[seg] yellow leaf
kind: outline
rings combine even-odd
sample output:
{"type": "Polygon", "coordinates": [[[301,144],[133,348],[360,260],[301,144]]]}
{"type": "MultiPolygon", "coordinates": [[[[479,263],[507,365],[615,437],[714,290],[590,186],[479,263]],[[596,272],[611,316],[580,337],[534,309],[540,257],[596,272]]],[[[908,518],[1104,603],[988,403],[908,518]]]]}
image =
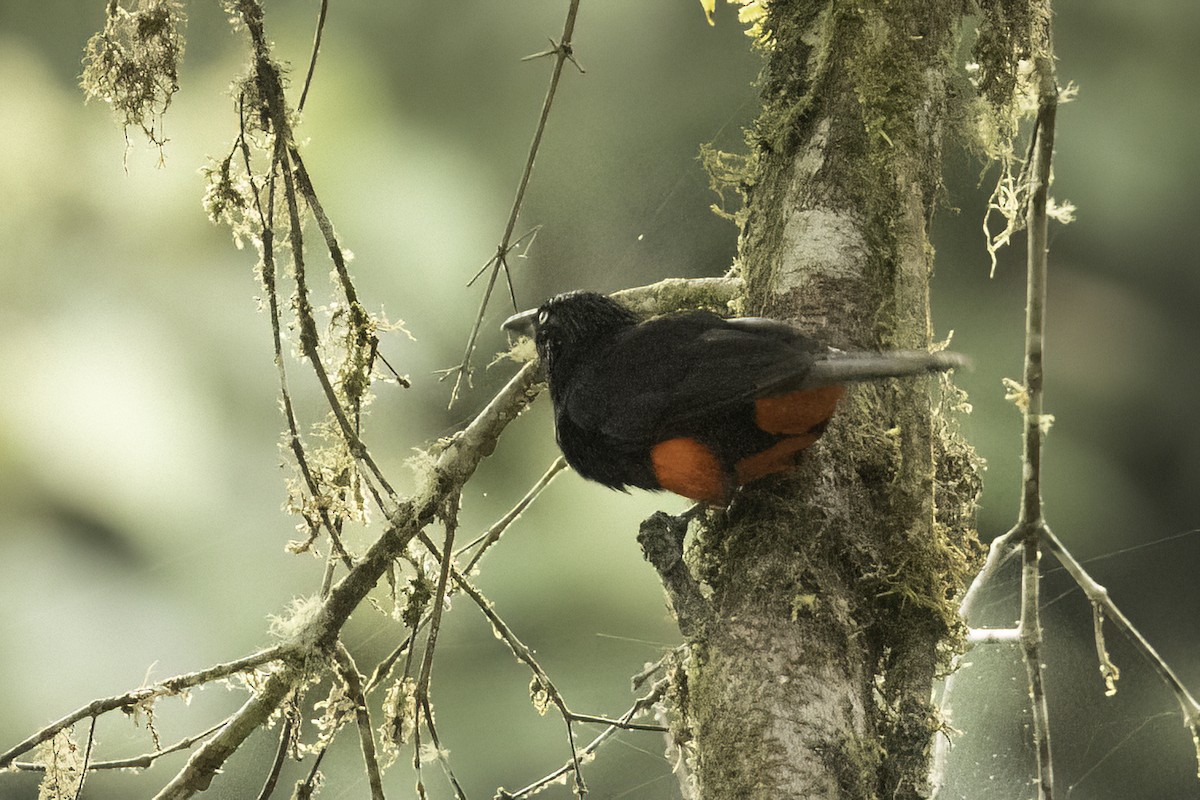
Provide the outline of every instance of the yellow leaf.
{"type": "Polygon", "coordinates": [[[714,27],[715,23],[713,17],[713,12],[714,14],[716,0],[699,0],[706,16],[709,25],[714,27]]]}

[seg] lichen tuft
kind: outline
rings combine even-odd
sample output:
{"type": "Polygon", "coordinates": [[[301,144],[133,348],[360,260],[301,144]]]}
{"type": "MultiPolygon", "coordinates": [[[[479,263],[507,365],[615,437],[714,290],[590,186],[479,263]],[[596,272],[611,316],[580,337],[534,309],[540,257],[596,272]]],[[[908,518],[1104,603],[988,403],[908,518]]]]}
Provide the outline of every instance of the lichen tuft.
{"type": "Polygon", "coordinates": [[[179,87],[178,73],[184,50],[183,28],[186,17],[176,0],[138,0],[136,10],[127,9],[115,0],[111,0],[107,6],[105,28],[90,38],[86,46],[80,83],[88,100],[97,99],[110,105],[127,133],[130,127],[139,128],[150,143],[162,150],[167,141],[163,128],[163,117],[179,87]]]}

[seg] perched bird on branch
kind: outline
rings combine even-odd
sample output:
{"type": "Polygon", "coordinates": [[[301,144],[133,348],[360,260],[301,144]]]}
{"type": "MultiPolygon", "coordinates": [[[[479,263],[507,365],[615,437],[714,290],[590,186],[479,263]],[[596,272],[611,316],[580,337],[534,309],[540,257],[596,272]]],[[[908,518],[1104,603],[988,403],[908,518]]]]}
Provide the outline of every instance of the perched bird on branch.
{"type": "Polygon", "coordinates": [[[567,462],[580,476],[623,491],[628,486],[673,492],[709,504],[726,504],[735,488],[794,466],[800,453],[817,441],[832,417],[847,382],[876,380],[945,371],[966,364],[964,356],[948,352],[843,352],[819,344],[786,323],[766,318],[724,318],[706,311],[689,311],[643,320],[612,298],[592,292],[572,292],[554,297],[535,309],[508,318],[503,328],[532,336],[546,371],[554,412],[557,440],[567,462]]]}

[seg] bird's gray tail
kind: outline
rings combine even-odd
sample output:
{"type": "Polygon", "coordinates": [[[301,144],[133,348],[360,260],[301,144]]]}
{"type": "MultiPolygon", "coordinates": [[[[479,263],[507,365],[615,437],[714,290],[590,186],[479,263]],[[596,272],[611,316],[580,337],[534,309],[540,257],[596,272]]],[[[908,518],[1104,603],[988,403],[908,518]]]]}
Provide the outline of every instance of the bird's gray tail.
{"type": "Polygon", "coordinates": [[[804,387],[814,387],[854,381],[866,381],[934,373],[970,366],[969,360],[961,354],[946,351],[932,352],[915,351],[865,352],[853,352],[831,351],[828,355],[818,358],[804,378],[804,387]]]}

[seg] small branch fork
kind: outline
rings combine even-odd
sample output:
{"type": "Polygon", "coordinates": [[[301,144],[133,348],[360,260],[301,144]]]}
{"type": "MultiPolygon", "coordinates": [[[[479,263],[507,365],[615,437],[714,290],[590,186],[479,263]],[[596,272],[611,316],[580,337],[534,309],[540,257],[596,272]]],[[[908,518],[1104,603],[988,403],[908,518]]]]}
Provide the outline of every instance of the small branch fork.
{"type": "Polygon", "coordinates": [[[562,35],[558,43],[551,39],[551,49],[526,57],[524,61],[546,56],[554,56],[552,74],[525,165],[504,231],[495,253],[470,281],[468,287],[487,271],[489,276],[475,321],[469,336],[462,362],[457,366],[444,371],[443,380],[453,375],[455,379],[449,403],[452,407],[465,386],[469,386],[472,373],[471,363],[476,347],[483,320],[499,274],[504,272],[514,310],[519,311],[507,259],[512,250],[526,242],[526,250],[539,229],[535,228],[513,241],[513,235],[565,63],[569,61],[582,73],[583,69],[575,59],[572,41],[580,0],[570,0],[562,35]]]}
{"type": "MultiPolygon", "coordinates": [[[[1039,561],[1043,549],[1049,550],[1083,590],[1093,608],[1095,644],[1107,695],[1115,694],[1119,672],[1108,653],[1102,629],[1107,617],[1147,660],[1174,693],[1197,748],[1198,769],[1200,765],[1200,706],[1170,667],[1111,600],[1106,589],[1094,580],[1053,533],[1044,518],[1041,491],[1041,447],[1050,419],[1043,414],[1043,361],[1047,268],[1048,193],[1059,90],[1056,83],[1049,39],[1049,13],[1044,20],[1045,54],[1034,58],[1039,104],[1031,145],[1031,163],[1027,165],[1030,187],[1026,223],[1028,234],[1027,262],[1028,266],[1024,382],[1010,394],[1023,412],[1023,491],[1017,523],[1011,530],[993,541],[984,565],[965,594],[959,610],[968,622],[982,589],[1008,559],[1019,552],[1021,556],[1021,611],[1018,625],[1013,628],[972,628],[968,634],[968,644],[1019,642],[1027,670],[1031,700],[1039,800],[1053,800],[1054,788],[1050,728],[1041,652],[1043,637],[1039,605],[1040,583],[1039,561]]],[[[947,679],[945,694],[952,692],[952,676],[947,679]]]]}
{"type": "Polygon", "coordinates": [[[534,795],[568,774],[576,770],[578,759],[588,757],[619,730],[624,729],[666,731],[665,727],[650,725],[639,725],[632,722],[635,717],[648,711],[663,699],[669,687],[670,679],[664,678],[656,682],[646,695],[638,699],[621,717],[615,720],[575,717],[580,721],[607,724],[606,728],[594,739],[575,754],[572,760],[552,772],[521,789],[511,792],[501,788],[496,795],[496,800],[518,800],[534,795]]]}

